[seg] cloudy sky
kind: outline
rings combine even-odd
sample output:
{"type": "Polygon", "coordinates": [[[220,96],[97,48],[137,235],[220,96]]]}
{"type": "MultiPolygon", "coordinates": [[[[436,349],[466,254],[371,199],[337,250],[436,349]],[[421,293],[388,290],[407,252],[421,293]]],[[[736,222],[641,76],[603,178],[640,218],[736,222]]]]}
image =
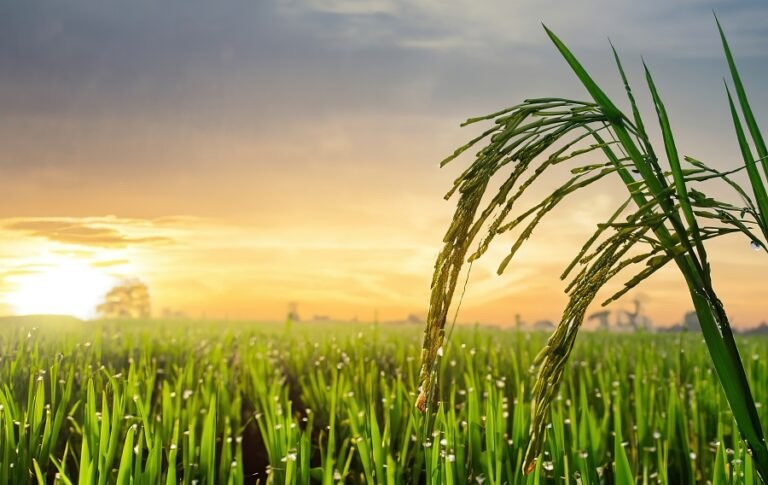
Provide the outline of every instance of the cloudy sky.
{"type": "MultiPolygon", "coordinates": [[[[763,1],[562,1],[306,0],[158,1],[63,0],[0,2],[0,276],[0,314],[62,311],[86,316],[105,288],[120,278],[137,277],[149,283],[157,314],[165,307],[195,316],[268,319],[282,318],[290,301],[298,302],[300,314],[370,319],[376,312],[385,319],[425,313],[432,265],[454,206],[441,198],[466,161],[439,170],[438,162],[474,132],[457,127],[462,120],[537,96],[587,97],[542,30],[542,21],[559,34],[617,99],[621,93],[607,39],[619,49],[645,108],[649,108],[640,72],[641,55],[652,68],[678,135],[681,151],[726,168],[738,158],[721,82],[726,72],[711,11],[717,11],[738,58],[758,119],[768,120],[768,49],[768,4],[763,1]]],[[[621,192],[608,185],[557,211],[502,278],[494,270],[508,248],[504,241],[475,266],[460,320],[511,323],[518,312],[526,320],[557,319],[564,300],[557,274],[595,225],[620,200],[621,192]]],[[[768,259],[740,239],[714,244],[712,260],[725,303],[737,325],[750,325],[768,318],[761,275],[768,271],[768,259]]],[[[670,272],[655,277],[640,295],[650,316],[659,323],[675,323],[689,307],[678,276],[670,272]]]]}

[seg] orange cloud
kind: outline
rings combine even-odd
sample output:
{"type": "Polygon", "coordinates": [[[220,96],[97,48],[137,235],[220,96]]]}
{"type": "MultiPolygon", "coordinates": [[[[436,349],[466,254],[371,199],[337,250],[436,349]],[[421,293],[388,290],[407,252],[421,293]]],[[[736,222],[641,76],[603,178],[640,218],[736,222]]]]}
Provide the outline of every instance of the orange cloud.
{"type": "Polygon", "coordinates": [[[87,246],[110,247],[124,247],[128,245],[145,244],[166,244],[174,242],[171,238],[158,236],[146,237],[129,237],[113,228],[66,220],[50,219],[30,219],[15,222],[5,225],[5,229],[25,232],[32,236],[45,238],[51,241],[69,244],[75,244],[87,246]]]}

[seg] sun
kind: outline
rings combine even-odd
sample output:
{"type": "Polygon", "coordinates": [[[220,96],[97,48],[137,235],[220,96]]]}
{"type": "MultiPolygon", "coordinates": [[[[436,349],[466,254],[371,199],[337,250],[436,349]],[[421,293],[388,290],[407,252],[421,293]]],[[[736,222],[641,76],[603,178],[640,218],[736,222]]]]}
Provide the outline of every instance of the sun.
{"type": "Polygon", "coordinates": [[[5,295],[5,301],[17,315],[42,314],[56,314],[69,315],[81,318],[92,318],[95,314],[95,308],[116,281],[115,277],[94,267],[87,262],[73,259],[60,259],[47,264],[38,271],[32,271],[16,276],[11,282],[15,289],[5,295]]]}

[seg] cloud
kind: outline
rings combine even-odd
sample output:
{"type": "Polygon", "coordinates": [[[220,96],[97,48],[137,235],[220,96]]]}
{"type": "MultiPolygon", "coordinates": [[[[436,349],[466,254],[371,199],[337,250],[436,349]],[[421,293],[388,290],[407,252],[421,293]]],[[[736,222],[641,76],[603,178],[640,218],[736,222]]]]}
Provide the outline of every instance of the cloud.
{"type": "Polygon", "coordinates": [[[91,266],[95,268],[105,268],[125,265],[131,263],[127,260],[123,259],[115,260],[98,261],[91,263],[91,266]]]}
{"type": "Polygon", "coordinates": [[[203,221],[200,217],[185,215],[177,215],[171,216],[155,217],[150,221],[153,226],[169,226],[178,227],[193,226],[201,223],[203,221]]]}
{"type": "MultiPolygon", "coordinates": [[[[666,54],[698,57],[719,55],[718,40],[711,12],[716,10],[726,25],[738,26],[741,55],[761,55],[768,35],[762,21],[768,14],[768,5],[764,2],[746,1],[736,4],[722,0],[704,3],[692,0],[669,3],[661,0],[651,0],[643,3],[590,0],[568,3],[551,0],[491,1],[454,0],[446,2],[431,0],[377,0],[358,2],[347,0],[285,0],[279,4],[293,15],[335,15],[336,24],[327,20],[321,26],[354,45],[368,45],[372,39],[378,44],[384,42],[402,47],[445,49],[446,45],[467,49],[549,44],[539,22],[545,23],[567,38],[571,46],[594,47],[600,42],[605,45],[605,35],[619,40],[618,45],[633,51],[640,50],[648,54],[666,54]]],[[[482,55],[482,50],[478,49],[474,55],[482,55]]]]}
{"type": "Polygon", "coordinates": [[[396,13],[399,8],[397,2],[386,0],[307,0],[307,6],[317,11],[345,15],[357,15],[392,14],[396,13]]]}
{"type": "Polygon", "coordinates": [[[172,239],[162,236],[131,237],[114,228],[71,220],[49,219],[30,219],[28,220],[20,220],[4,225],[3,228],[7,230],[24,232],[31,236],[44,238],[56,242],[70,244],[111,248],[125,247],[129,245],[156,245],[173,243],[172,239]]]}
{"type": "Polygon", "coordinates": [[[39,266],[32,267],[23,267],[17,268],[0,273],[0,281],[4,278],[10,278],[35,274],[39,273],[39,266]]]}

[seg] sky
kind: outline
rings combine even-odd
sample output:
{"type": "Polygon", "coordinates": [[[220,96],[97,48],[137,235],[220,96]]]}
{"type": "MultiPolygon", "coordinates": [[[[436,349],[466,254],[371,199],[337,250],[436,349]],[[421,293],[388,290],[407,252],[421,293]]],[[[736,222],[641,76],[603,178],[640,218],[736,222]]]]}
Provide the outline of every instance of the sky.
{"type": "MultiPolygon", "coordinates": [[[[0,314],[64,312],[88,318],[104,291],[123,278],[139,278],[149,285],[156,315],[167,309],[196,317],[277,320],[285,317],[289,302],[296,302],[300,316],[391,320],[426,314],[432,268],[455,204],[442,198],[468,158],[440,170],[438,162],[475,133],[458,125],[465,119],[538,96],[588,98],[542,30],[542,22],[555,31],[617,100],[623,90],[613,66],[608,37],[620,51],[648,120],[653,114],[641,74],[641,56],[651,67],[676,131],[681,151],[726,169],[739,159],[721,79],[727,73],[711,11],[717,11],[735,52],[758,119],[768,120],[768,26],[768,3],[761,1],[577,1],[292,0],[170,1],[63,0],[0,2],[0,308],[0,314]]],[[[495,273],[512,240],[501,240],[473,268],[459,321],[511,324],[519,313],[525,321],[557,320],[566,300],[558,274],[601,220],[622,200],[621,189],[606,183],[554,212],[502,277],[495,273]]],[[[764,280],[768,259],[740,237],[711,244],[714,276],[727,310],[738,327],[768,320],[764,280]]],[[[666,270],[614,308],[627,309],[639,298],[647,315],[659,324],[676,324],[691,307],[679,275],[666,270]]]]}

